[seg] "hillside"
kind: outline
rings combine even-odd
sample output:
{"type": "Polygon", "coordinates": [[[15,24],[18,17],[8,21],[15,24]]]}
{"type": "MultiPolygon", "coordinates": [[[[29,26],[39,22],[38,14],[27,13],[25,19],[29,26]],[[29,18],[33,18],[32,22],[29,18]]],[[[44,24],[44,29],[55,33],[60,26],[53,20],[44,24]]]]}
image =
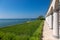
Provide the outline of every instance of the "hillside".
{"type": "Polygon", "coordinates": [[[43,26],[43,20],[36,20],[31,22],[23,23],[23,24],[17,24],[12,26],[8,26],[3,28],[0,28],[0,40],[38,40],[42,38],[38,38],[41,37],[42,35],[41,35],[42,34],[42,29],[43,27],[42,26],[43,26]],[[41,36],[40,35],[41,35],[41,36]],[[36,37],[37,37],[37,38],[36,37]],[[36,38],[36,39],[35,39],[36,38]]]}

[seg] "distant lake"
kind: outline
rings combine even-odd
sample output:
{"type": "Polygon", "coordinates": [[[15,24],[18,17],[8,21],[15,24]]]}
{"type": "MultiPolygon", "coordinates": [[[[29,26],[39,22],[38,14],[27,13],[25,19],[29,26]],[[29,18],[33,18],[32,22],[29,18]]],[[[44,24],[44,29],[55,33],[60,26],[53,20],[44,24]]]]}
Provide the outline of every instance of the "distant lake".
{"type": "Polygon", "coordinates": [[[0,29],[2,27],[6,27],[7,26],[19,24],[29,21],[36,20],[34,19],[0,19],[0,29]]]}

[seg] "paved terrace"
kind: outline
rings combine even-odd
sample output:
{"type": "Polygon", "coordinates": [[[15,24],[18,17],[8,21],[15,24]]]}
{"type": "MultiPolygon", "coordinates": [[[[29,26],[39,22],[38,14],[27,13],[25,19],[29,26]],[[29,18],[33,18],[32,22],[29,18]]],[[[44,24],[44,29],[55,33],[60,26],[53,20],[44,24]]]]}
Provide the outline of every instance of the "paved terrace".
{"type": "Polygon", "coordinates": [[[41,39],[46,40],[60,40],[60,38],[58,39],[54,37],[53,36],[53,30],[51,29],[49,29],[49,27],[47,23],[45,21],[43,31],[43,38],[41,39]]]}

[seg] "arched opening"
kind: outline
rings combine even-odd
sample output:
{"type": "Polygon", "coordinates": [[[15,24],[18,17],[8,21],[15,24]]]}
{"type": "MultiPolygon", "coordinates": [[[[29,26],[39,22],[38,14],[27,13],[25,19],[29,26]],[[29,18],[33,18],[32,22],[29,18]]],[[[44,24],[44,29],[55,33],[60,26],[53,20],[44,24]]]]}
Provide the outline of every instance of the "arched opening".
{"type": "Polygon", "coordinates": [[[59,10],[58,9],[59,0],[56,0],[55,5],[55,10],[59,10]]]}

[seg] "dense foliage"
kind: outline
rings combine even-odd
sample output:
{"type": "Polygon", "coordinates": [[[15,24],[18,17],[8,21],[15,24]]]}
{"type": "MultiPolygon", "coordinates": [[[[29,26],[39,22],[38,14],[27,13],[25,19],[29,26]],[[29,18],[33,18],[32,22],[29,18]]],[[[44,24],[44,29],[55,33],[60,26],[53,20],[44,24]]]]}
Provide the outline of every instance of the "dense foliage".
{"type": "Polygon", "coordinates": [[[41,20],[45,20],[44,16],[40,16],[36,19],[41,20]]]}
{"type": "Polygon", "coordinates": [[[40,40],[42,35],[40,34],[42,34],[42,30],[43,20],[38,20],[34,21],[28,22],[21,24],[19,24],[15,25],[2,28],[0,28],[0,40],[40,40]]]}

